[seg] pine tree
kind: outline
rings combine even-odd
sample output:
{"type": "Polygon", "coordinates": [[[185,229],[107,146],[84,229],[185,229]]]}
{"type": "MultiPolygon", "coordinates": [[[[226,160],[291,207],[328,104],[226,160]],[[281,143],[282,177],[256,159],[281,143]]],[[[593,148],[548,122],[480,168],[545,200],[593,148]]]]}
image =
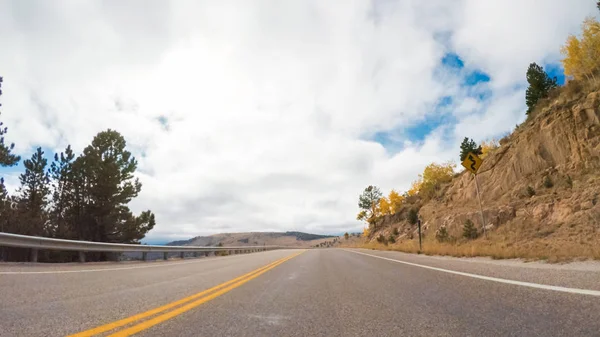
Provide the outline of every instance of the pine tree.
{"type": "MultiPolygon", "coordinates": [[[[4,136],[7,132],[7,126],[6,128],[0,120],[0,167],[13,166],[17,164],[20,160],[20,157],[13,154],[11,152],[14,148],[14,144],[6,145],[4,136]]],[[[3,78],[0,76],[0,96],[2,95],[2,91],[1,87],[2,87],[3,78]]]]}
{"type": "Polygon", "coordinates": [[[463,141],[460,146],[460,160],[462,163],[470,152],[471,152],[477,155],[481,155],[483,152],[481,146],[478,146],[473,140],[466,137],[465,137],[463,141]]]}
{"type": "Polygon", "coordinates": [[[47,212],[49,189],[49,176],[46,171],[47,161],[41,148],[37,149],[30,159],[24,161],[25,173],[20,175],[21,186],[18,192],[18,212],[19,232],[24,234],[40,236],[46,234],[47,212]]]}
{"type": "Polygon", "coordinates": [[[467,219],[464,224],[463,227],[463,237],[467,238],[468,239],[473,239],[477,238],[478,234],[478,232],[474,224],[471,220],[467,219]]]}
{"type": "Polygon", "coordinates": [[[547,97],[551,89],[557,87],[557,81],[556,77],[550,78],[541,66],[540,66],[535,63],[530,63],[526,76],[529,86],[526,91],[526,102],[528,109],[527,114],[531,113],[539,100],[547,97]]]}
{"type": "Polygon", "coordinates": [[[357,218],[359,220],[365,220],[370,221],[377,213],[377,207],[379,204],[379,202],[383,195],[377,186],[368,186],[359,197],[359,201],[358,206],[362,210],[359,214],[357,218]]]}
{"type": "Polygon", "coordinates": [[[117,131],[109,130],[100,133],[93,139],[92,144],[85,148],[81,160],[77,161],[81,186],[80,196],[85,206],[85,223],[90,224],[85,229],[94,241],[109,242],[136,243],[155,225],[155,216],[149,211],[144,212],[136,218],[126,205],[141,192],[141,183],[133,175],[137,167],[137,162],[130,152],[125,150],[126,144],[125,139],[117,131]]]}
{"type": "Polygon", "coordinates": [[[61,238],[77,238],[75,234],[73,226],[68,222],[69,212],[73,207],[74,197],[74,183],[72,175],[73,169],[73,162],[76,157],[69,144],[63,153],[55,154],[54,159],[50,167],[50,173],[52,192],[52,205],[50,213],[51,224],[49,231],[51,236],[61,238]]]}

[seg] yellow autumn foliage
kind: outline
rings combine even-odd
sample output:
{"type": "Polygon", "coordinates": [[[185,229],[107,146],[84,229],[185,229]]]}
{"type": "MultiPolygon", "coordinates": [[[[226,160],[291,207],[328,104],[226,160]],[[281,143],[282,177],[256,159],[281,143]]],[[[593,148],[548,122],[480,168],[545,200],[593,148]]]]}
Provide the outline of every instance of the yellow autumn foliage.
{"type": "Polygon", "coordinates": [[[380,215],[387,215],[392,214],[390,201],[385,197],[382,197],[379,201],[378,210],[380,215]]]}
{"type": "Polygon", "coordinates": [[[451,162],[440,164],[433,163],[429,165],[424,169],[423,173],[419,175],[420,186],[419,190],[419,194],[426,198],[432,197],[434,192],[439,188],[441,184],[449,182],[453,179],[455,164],[451,162]]]}
{"type": "Polygon", "coordinates": [[[561,49],[561,53],[566,57],[561,61],[566,75],[577,80],[587,79],[597,83],[597,76],[600,71],[600,24],[594,17],[587,17],[582,24],[582,30],[581,39],[573,35],[568,37],[565,45],[561,49]]]}
{"type": "Polygon", "coordinates": [[[399,212],[401,208],[405,198],[396,191],[392,189],[389,194],[388,199],[389,201],[392,214],[399,212]]]}
{"type": "Polygon", "coordinates": [[[480,156],[482,159],[484,158],[491,152],[499,147],[499,142],[494,139],[488,141],[484,141],[481,143],[482,153],[480,156]]]}
{"type": "Polygon", "coordinates": [[[417,180],[412,182],[411,187],[406,193],[409,196],[413,196],[418,194],[421,188],[422,184],[422,180],[420,179],[417,180]]]}

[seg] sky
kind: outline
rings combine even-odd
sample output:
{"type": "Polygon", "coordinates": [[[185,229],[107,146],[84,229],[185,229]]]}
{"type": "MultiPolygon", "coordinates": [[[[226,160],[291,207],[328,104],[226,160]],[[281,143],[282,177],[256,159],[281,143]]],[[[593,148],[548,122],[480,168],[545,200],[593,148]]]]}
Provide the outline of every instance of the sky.
{"type": "MultiPolygon", "coordinates": [[[[468,0],[444,1],[341,0],[137,1],[40,1],[0,0],[0,76],[4,76],[1,119],[9,129],[6,139],[16,144],[15,151],[27,159],[39,145],[50,157],[70,144],[79,154],[97,133],[109,128],[120,131],[138,162],[137,174],[143,185],[141,195],[130,204],[133,211],[153,210],[158,224],[146,237],[146,242],[162,242],[221,232],[297,230],[314,233],[336,233],[361,230],[364,225],[356,220],[358,196],[367,185],[377,185],[387,194],[392,188],[404,192],[428,163],[458,160],[459,144],[465,136],[479,141],[502,137],[525,119],[525,72],[531,61],[539,64],[563,81],[559,50],[569,34],[576,34],[584,17],[598,13],[594,0],[468,0]]],[[[10,190],[15,191],[22,166],[0,169],[10,190]]]]}

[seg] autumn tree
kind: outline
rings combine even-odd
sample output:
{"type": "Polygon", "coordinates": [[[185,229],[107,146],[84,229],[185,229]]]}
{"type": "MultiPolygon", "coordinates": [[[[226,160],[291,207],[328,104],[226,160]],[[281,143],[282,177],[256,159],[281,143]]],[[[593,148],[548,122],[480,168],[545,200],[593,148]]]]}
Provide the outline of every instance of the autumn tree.
{"type": "Polygon", "coordinates": [[[526,75],[529,86],[526,90],[526,104],[528,108],[527,114],[531,113],[539,100],[547,97],[549,93],[552,89],[557,87],[557,81],[556,77],[550,78],[543,68],[535,63],[531,63],[528,68],[526,75]]]}
{"type": "Polygon", "coordinates": [[[494,139],[492,139],[488,141],[483,141],[481,144],[482,153],[481,156],[482,159],[486,157],[490,153],[499,147],[499,142],[494,139]]]}
{"type": "Polygon", "coordinates": [[[20,181],[21,185],[18,191],[18,213],[19,233],[23,234],[40,236],[46,234],[47,213],[49,190],[49,176],[46,171],[47,161],[41,148],[37,148],[36,152],[33,154],[31,158],[24,161],[25,173],[20,175],[20,181]]]}
{"type": "Polygon", "coordinates": [[[392,214],[391,206],[390,202],[386,197],[382,197],[379,201],[379,204],[377,210],[381,215],[387,215],[392,214]]]}
{"type": "Polygon", "coordinates": [[[442,184],[450,182],[453,178],[455,165],[454,163],[448,162],[449,163],[439,164],[433,163],[425,167],[423,173],[419,175],[419,181],[421,181],[419,192],[424,198],[431,198],[435,192],[440,188],[442,184]]]}
{"type": "Polygon", "coordinates": [[[462,163],[470,152],[471,152],[477,155],[481,155],[483,153],[482,150],[481,146],[478,146],[473,140],[466,137],[465,137],[463,141],[460,146],[460,160],[462,163]]]}
{"type": "Polygon", "coordinates": [[[565,45],[560,49],[564,57],[562,61],[565,75],[578,80],[583,80],[583,79],[597,83],[597,75],[600,70],[600,23],[592,17],[587,17],[582,24],[582,30],[581,39],[573,35],[568,37],[565,45]]]}
{"type": "Polygon", "coordinates": [[[392,189],[389,194],[388,197],[390,207],[392,214],[398,213],[400,210],[402,206],[404,201],[404,197],[402,196],[396,191],[392,189]]]}
{"type": "Polygon", "coordinates": [[[357,217],[358,220],[362,220],[369,221],[377,214],[377,209],[379,202],[382,197],[382,193],[378,187],[369,185],[371,186],[366,187],[362,194],[359,197],[359,201],[358,205],[361,210],[357,217]]]}
{"type": "Polygon", "coordinates": [[[418,180],[412,182],[410,187],[407,192],[406,190],[405,196],[413,196],[417,195],[421,188],[422,182],[422,180],[420,179],[416,179],[418,180]]]}

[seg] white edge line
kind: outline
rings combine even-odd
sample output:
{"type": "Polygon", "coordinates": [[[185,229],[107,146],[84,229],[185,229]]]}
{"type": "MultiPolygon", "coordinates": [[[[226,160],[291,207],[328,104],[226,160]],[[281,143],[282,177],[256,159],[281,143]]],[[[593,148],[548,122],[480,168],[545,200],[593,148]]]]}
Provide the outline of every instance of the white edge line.
{"type": "Polygon", "coordinates": [[[600,291],[584,289],[563,287],[559,286],[554,286],[534,283],[512,280],[499,278],[480,275],[434,267],[398,260],[375,255],[368,254],[354,250],[344,249],[346,251],[354,253],[399,263],[447,273],[469,277],[479,279],[496,282],[540,289],[585,295],[600,296],[600,291]]]}
{"type": "MultiPolygon", "coordinates": [[[[0,275],[7,275],[30,274],[58,274],[75,273],[94,272],[111,271],[128,270],[149,268],[164,267],[180,265],[210,261],[215,261],[212,259],[203,258],[190,261],[173,263],[175,262],[163,262],[165,261],[155,262],[160,264],[138,266],[115,268],[86,269],[80,270],[67,270],[45,271],[8,271],[4,272],[0,271],[0,275]]],[[[241,254],[243,255],[226,256],[225,258],[236,258],[242,257],[250,254],[241,254]]],[[[145,263],[154,263],[152,262],[142,262],[145,263]]],[[[223,258],[218,259],[222,260],[223,258]]]]}

